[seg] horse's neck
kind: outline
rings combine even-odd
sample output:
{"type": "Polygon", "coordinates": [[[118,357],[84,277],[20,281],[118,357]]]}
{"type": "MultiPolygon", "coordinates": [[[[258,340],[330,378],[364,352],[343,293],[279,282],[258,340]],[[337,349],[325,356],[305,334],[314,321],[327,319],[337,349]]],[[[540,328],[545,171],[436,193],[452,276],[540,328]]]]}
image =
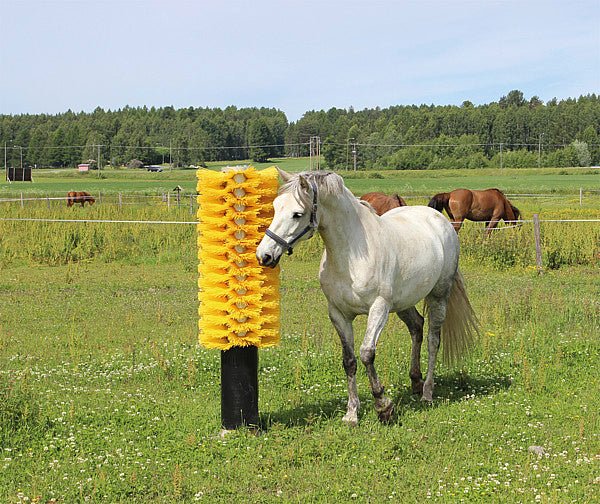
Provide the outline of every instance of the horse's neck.
{"type": "Polygon", "coordinates": [[[514,212],[512,206],[508,200],[503,194],[502,198],[504,206],[504,220],[507,221],[515,221],[516,217],[514,212]]]}
{"type": "Polygon", "coordinates": [[[343,264],[357,257],[364,257],[367,251],[368,233],[368,227],[376,225],[376,218],[369,209],[359,203],[354,196],[349,197],[346,192],[341,195],[329,195],[321,199],[319,204],[322,208],[319,223],[319,232],[323,240],[327,253],[328,260],[343,264]]]}

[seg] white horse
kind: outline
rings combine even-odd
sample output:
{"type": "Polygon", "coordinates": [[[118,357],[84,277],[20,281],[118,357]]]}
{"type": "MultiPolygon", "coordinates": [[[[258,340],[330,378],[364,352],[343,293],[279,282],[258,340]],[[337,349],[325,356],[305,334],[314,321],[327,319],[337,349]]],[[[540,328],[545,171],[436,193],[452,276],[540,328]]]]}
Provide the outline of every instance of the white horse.
{"type": "Polygon", "coordinates": [[[320,233],[325,246],[320,268],[320,283],[328,302],[329,316],[340,337],[343,350],[343,364],[348,380],[348,405],[343,421],[355,426],[358,421],[359,402],[356,380],[357,363],[354,350],[353,321],[357,315],[368,314],[367,329],[360,351],[360,358],[366,368],[380,421],[389,422],[393,413],[393,402],[385,396],[374,366],[376,345],[390,312],[395,312],[408,327],[412,340],[410,375],[413,393],[422,394],[422,399],[431,403],[433,395],[434,373],[441,333],[445,360],[453,361],[467,350],[478,331],[477,319],[465,293],[461,274],[458,270],[459,240],[452,226],[439,212],[425,206],[409,206],[397,208],[379,217],[368,204],[362,203],[346,188],[341,177],[330,172],[307,172],[291,175],[279,170],[284,182],[274,203],[274,218],[257,248],[256,256],[262,265],[275,268],[284,250],[291,254],[294,243],[310,238],[316,231],[320,233]],[[424,298],[429,318],[428,341],[428,367],[425,382],[420,369],[420,357],[424,320],[414,305],[424,298]]]}

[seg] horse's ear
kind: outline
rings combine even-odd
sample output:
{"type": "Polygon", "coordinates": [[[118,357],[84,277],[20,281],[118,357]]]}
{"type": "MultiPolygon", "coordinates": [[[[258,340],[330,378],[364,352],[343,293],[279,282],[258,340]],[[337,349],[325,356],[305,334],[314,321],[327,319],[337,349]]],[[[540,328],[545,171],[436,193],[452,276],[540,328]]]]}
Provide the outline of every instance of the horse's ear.
{"type": "Polygon", "coordinates": [[[310,185],[308,181],[303,175],[299,175],[298,178],[299,178],[300,186],[302,190],[308,193],[310,189],[310,185]]]}
{"type": "Polygon", "coordinates": [[[275,167],[283,181],[285,183],[289,182],[293,176],[290,174],[281,169],[277,166],[275,166],[275,167]]]}

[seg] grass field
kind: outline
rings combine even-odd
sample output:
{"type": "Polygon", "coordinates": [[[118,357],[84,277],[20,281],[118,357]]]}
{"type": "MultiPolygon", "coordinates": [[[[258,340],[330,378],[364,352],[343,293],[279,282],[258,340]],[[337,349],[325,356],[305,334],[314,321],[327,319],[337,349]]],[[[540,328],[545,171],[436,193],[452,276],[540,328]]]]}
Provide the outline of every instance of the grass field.
{"type": "MultiPolygon", "coordinates": [[[[402,195],[415,195],[428,196],[460,187],[479,189],[495,187],[510,193],[520,193],[529,192],[541,194],[548,193],[571,194],[578,197],[580,188],[586,191],[600,191],[600,168],[565,168],[557,169],[546,168],[542,169],[487,169],[465,170],[416,170],[369,172],[340,172],[346,179],[348,187],[358,195],[373,191],[398,192],[402,195]]],[[[130,193],[159,194],[173,190],[179,184],[187,194],[196,192],[195,170],[189,169],[185,170],[177,169],[170,171],[167,166],[163,173],[152,173],[144,170],[108,169],[97,172],[78,173],[75,169],[49,170],[33,170],[33,183],[7,183],[0,170],[0,198],[18,195],[22,192],[43,195],[63,195],[72,190],[109,194],[124,192],[130,193]]],[[[259,169],[274,165],[291,172],[307,170],[310,162],[308,158],[282,158],[266,163],[236,162],[236,164],[251,164],[259,169]]],[[[228,163],[209,163],[209,168],[218,169],[228,163]]]]}
{"type": "MultiPolygon", "coordinates": [[[[458,368],[439,367],[433,406],[425,406],[411,394],[408,373],[410,338],[402,323],[391,317],[381,338],[376,362],[383,381],[399,412],[391,426],[378,423],[363,369],[357,374],[362,408],[359,426],[351,430],[340,423],[347,397],[339,342],[327,317],[325,301],[317,280],[320,243],[316,238],[282,260],[282,341],[278,347],[260,351],[260,409],[264,430],[259,436],[242,430],[220,439],[219,352],[204,350],[197,345],[197,281],[194,225],[166,226],[0,222],[0,503],[39,502],[363,502],[553,502],[597,502],[600,495],[600,313],[599,224],[545,226],[545,274],[536,274],[527,227],[502,231],[484,243],[475,224],[462,230],[463,268],[470,297],[482,323],[482,337],[472,354],[458,368]]],[[[187,220],[187,208],[100,205],[70,209],[59,206],[3,204],[2,215],[187,220]]],[[[557,193],[577,188],[577,195],[523,200],[516,206],[566,218],[599,218],[600,204],[590,194],[579,207],[577,170],[572,174],[525,173],[515,181],[520,192],[538,192],[531,182],[551,175],[569,182],[563,186],[548,184],[548,192],[557,193]]],[[[153,191],[145,184],[167,174],[169,184],[193,183],[193,172],[151,174],[139,172],[139,185],[115,172],[115,190],[153,191]]],[[[427,180],[422,173],[428,192],[456,175],[449,172],[427,180]]],[[[39,192],[48,191],[53,183],[70,183],[57,174],[39,192]]],[[[490,173],[490,186],[509,179],[490,173]]],[[[359,346],[365,320],[355,323],[359,346]]],[[[349,178],[348,185],[382,180],[349,178]]],[[[25,186],[0,187],[2,195],[25,186]]],[[[477,183],[464,177],[465,186],[477,183]]]]}

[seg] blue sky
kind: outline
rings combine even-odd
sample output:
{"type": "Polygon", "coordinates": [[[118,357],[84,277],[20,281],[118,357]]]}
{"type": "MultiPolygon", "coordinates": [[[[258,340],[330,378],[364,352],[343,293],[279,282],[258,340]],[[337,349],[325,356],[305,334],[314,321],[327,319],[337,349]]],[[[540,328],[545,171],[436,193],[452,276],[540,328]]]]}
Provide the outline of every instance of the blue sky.
{"type": "Polygon", "coordinates": [[[308,110],[352,107],[358,109],[396,105],[489,103],[517,88],[528,98],[535,95],[546,101],[600,92],[600,0],[541,1],[513,0],[433,0],[411,1],[372,0],[270,1],[99,0],[79,1],[0,0],[0,114],[90,111],[98,106],[108,109],[136,106],[213,107],[239,106],[274,107],[284,111],[290,120],[297,120],[308,110]]]}

